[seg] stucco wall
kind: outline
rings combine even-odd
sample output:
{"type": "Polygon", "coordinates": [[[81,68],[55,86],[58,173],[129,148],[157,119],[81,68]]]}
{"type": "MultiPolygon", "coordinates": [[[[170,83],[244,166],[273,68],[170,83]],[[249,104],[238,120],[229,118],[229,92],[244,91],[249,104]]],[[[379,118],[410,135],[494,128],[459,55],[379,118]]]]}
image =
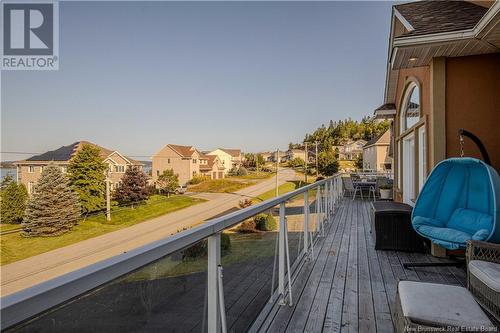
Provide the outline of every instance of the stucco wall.
{"type": "MultiPolygon", "coordinates": [[[[459,128],[463,128],[477,135],[486,147],[495,168],[500,171],[500,53],[495,54],[453,58],[448,58],[446,64],[446,157],[454,157],[460,154],[457,132],[459,128]]],[[[466,156],[481,158],[479,151],[471,140],[465,139],[465,152],[466,156]]]]}

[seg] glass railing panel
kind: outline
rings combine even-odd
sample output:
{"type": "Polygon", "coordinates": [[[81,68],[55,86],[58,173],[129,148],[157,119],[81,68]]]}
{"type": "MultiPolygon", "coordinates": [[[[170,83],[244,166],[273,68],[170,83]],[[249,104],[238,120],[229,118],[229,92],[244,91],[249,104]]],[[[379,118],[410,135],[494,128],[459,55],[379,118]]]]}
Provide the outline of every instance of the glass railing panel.
{"type": "Polygon", "coordinates": [[[291,266],[293,266],[298,258],[301,258],[304,248],[303,234],[304,230],[304,194],[299,194],[290,199],[286,204],[286,213],[288,229],[288,238],[290,253],[291,266]]]}
{"type": "Polygon", "coordinates": [[[207,241],[203,240],[195,245],[167,256],[119,278],[109,283],[44,313],[29,321],[12,328],[9,332],[150,332],[206,332],[206,321],[207,241]]]}
{"type": "Polygon", "coordinates": [[[227,326],[228,332],[245,332],[251,325],[269,301],[271,296],[278,287],[278,259],[277,254],[279,215],[278,207],[274,207],[243,222],[232,228],[223,231],[221,238],[221,260],[223,271],[224,303],[225,302],[227,326]]]}

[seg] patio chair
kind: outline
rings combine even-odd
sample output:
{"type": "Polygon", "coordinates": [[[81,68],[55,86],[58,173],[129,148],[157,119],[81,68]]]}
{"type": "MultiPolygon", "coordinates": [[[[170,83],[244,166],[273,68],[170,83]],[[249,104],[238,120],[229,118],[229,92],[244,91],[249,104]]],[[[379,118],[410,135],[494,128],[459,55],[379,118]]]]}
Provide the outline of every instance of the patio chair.
{"type": "Polygon", "coordinates": [[[388,184],[388,181],[386,177],[380,177],[380,176],[376,178],[376,182],[375,186],[370,186],[369,190],[369,194],[368,199],[369,199],[371,194],[373,194],[373,199],[375,202],[376,198],[376,197],[379,193],[380,186],[388,184]]]}
{"type": "Polygon", "coordinates": [[[500,280],[500,245],[485,242],[469,241],[467,245],[467,258],[468,262],[467,271],[468,280],[467,289],[463,287],[450,285],[423,282],[405,281],[399,281],[394,315],[396,331],[400,333],[405,332],[478,332],[495,331],[498,324],[500,302],[499,298],[500,280]],[[483,311],[481,307],[486,310],[490,317],[483,311]]]}
{"type": "Polygon", "coordinates": [[[474,296],[477,302],[493,317],[497,324],[500,324],[500,245],[485,242],[475,241],[468,241],[466,256],[467,262],[467,285],[469,290],[474,296]]]}
{"type": "Polygon", "coordinates": [[[363,198],[362,192],[360,186],[355,186],[351,177],[342,177],[342,179],[344,186],[344,191],[343,195],[345,196],[346,192],[347,192],[354,198],[351,200],[354,200],[358,191],[361,197],[362,200],[363,198]]]}

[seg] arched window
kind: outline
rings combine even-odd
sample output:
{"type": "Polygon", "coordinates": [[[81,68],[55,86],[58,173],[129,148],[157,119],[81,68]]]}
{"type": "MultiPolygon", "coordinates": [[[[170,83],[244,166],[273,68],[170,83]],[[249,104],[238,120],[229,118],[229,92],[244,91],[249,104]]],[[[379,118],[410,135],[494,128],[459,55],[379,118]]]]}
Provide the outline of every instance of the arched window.
{"type": "Polygon", "coordinates": [[[403,105],[400,119],[400,133],[402,133],[416,124],[420,119],[421,108],[420,105],[420,90],[419,85],[415,82],[411,82],[407,89],[403,105]]]}

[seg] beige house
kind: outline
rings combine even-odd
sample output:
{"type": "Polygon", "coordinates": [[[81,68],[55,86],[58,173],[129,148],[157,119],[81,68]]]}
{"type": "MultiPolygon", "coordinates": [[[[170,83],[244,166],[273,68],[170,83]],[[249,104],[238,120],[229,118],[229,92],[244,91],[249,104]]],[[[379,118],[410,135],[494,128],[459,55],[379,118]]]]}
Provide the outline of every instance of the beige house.
{"type": "Polygon", "coordinates": [[[110,180],[112,190],[118,186],[127,168],[133,166],[142,169],[142,165],[140,162],[125,156],[118,152],[97,145],[86,141],[79,141],[67,146],[64,146],[58,149],[34,156],[25,160],[15,162],[17,169],[17,182],[26,186],[29,194],[33,193],[33,189],[41,175],[44,167],[53,161],[65,173],[71,160],[84,145],[90,145],[99,148],[101,157],[108,166],[108,170],[107,174],[110,180]]]}
{"type": "MultiPolygon", "coordinates": [[[[392,147],[394,162],[394,199],[413,205],[427,177],[435,165],[446,158],[460,156],[460,143],[458,137],[458,129],[463,128],[477,135],[490,155],[492,166],[500,169],[500,141],[498,137],[498,128],[500,97],[500,2],[486,1],[418,1],[393,6],[386,69],[384,104],[374,111],[378,118],[392,118],[392,147]]],[[[466,139],[464,143],[465,156],[481,158],[481,154],[474,143],[466,139]]]]}
{"type": "Polygon", "coordinates": [[[210,179],[221,179],[225,177],[225,171],[226,169],[217,155],[202,155],[200,158],[200,173],[205,176],[210,177],[210,179]]]}
{"type": "Polygon", "coordinates": [[[218,156],[220,160],[225,168],[225,173],[228,173],[231,169],[235,167],[239,167],[242,163],[242,154],[240,149],[229,149],[219,148],[215,150],[207,153],[206,155],[213,156],[218,156]]]}
{"type": "Polygon", "coordinates": [[[284,151],[274,151],[273,153],[272,151],[270,158],[269,156],[268,161],[275,163],[278,161],[278,163],[284,162],[286,159],[287,153],[284,151]]]}
{"type": "Polygon", "coordinates": [[[297,149],[288,149],[290,150],[286,151],[286,154],[284,158],[286,161],[290,161],[296,158],[299,158],[303,160],[304,162],[306,159],[306,154],[305,150],[297,149]]]}
{"type": "Polygon", "coordinates": [[[391,164],[392,158],[389,157],[390,140],[391,138],[390,130],[389,130],[367,142],[363,148],[363,169],[365,170],[382,171],[391,170],[391,164]]]}
{"type": "Polygon", "coordinates": [[[355,160],[361,156],[363,155],[363,148],[367,141],[363,140],[358,140],[354,141],[350,141],[341,146],[338,152],[338,159],[341,160],[351,160],[349,161],[355,160]]]}
{"type": "Polygon", "coordinates": [[[166,170],[172,169],[179,177],[179,183],[183,185],[185,184],[195,176],[200,174],[200,158],[202,155],[197,149],[192,146],[187,146],[168,144],[152,156],[152,175],[153,183],[155,183],[160,175],[166,170]]]}

